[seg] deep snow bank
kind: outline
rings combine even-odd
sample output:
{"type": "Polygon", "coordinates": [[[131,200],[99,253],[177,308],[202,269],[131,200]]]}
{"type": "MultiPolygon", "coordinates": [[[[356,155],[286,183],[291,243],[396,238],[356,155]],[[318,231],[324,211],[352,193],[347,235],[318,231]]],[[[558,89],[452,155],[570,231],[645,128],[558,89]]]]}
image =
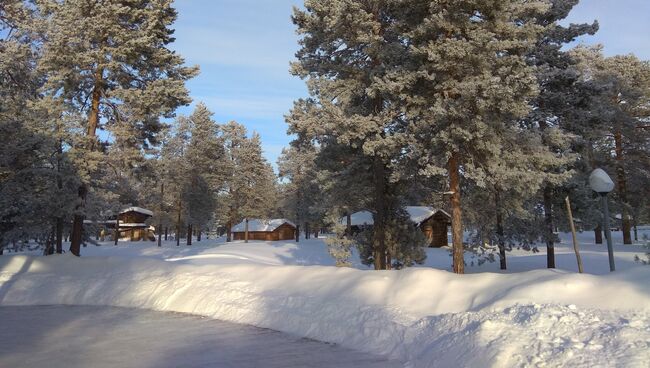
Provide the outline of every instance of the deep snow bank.
{"type": "Polygon", "coordinates": [[[444,366],[448,363],[463,366],[506,366],[535,365],[539,362],[555,365],[589,365],[593,362],[604,365],[640,366],[650,360],[650,270],[642,267],[606,276],[580,275],[559,271],[541,270],[511,275],[487,274],[458,276],[445,271],[426,269],[375,272],[331,267],[272,266],[248,264],[228,265],[188,265],[149,259],[135,259],[112,257],[79,258],[65,255],[48,257],[13,256],[0,259],[0,305],[68,304],[121,306],[190,313],[278,330],[401,359],[416,367],[444,366]]]}

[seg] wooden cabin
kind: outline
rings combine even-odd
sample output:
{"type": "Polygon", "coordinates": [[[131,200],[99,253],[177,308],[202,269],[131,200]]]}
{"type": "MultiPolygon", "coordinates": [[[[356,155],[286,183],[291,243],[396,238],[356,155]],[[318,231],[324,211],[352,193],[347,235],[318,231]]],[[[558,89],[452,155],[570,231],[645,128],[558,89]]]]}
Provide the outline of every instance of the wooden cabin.
{"type": "MultiPolygon", "coordinates": [[[[417,227],[421,229],[429,241],[429,247],[440,247],[448,245],[448,228],[451,224],[451,218],[449,214],[443,210],[422,206],[406,206],[406,210],[411,220],[417,227]]],[[[373,225],[373,216],[371,212],[367,211],[360,211],[350,215],[351,223],[351,230],[353,234],[360,232],[365,227],[373,225]]],[[[347,218],[344,217],[339,220],[341,224],[347,224],[347,218]]]]}
{"type": "Polygon", "coordinates": [[[132,241],[150,240],[155,242],[155,228],[147,224],[146,221],[153,216],[153,212],[144,208],[136,207],[130,207],[121,211],[118,215],[118,221],[119,225],[118,230],[119,234],[119,238],[123,239],[126,238],[132,241]]]}
{"type": "Polygon", "coordinates": [[[155,228],[145,222],[154,214],[149,210],[138,207],[130,207],[123,210],[118,214],[117,219],[100,221],[94,220],[84,220],[84,225],[89,226],[88,231],[96,232],[98,240],[104,241],[106,236],[114,240],[115,232],[116,222],[119,221],[118,235],[120,239],[134,241],[148,240],[155,241],[155,228]]]}
{"type": "MultiPolygon", "coordinates": [[[[295,239],[296,227],[291,221],[284,219],[274,219],[268,220],[250,219],[248,222],[248,240],[254,240],[269,241],[290,240],[295,239]]],[[[246,221],[245,220],[230,229],[234,240],[245,240],[246,221]]]]}

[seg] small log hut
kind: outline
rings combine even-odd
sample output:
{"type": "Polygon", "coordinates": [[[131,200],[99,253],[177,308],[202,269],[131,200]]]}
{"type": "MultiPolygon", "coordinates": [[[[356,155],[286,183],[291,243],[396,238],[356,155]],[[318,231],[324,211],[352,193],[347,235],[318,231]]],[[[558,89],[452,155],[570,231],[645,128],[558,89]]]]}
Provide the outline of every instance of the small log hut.
{"type": "MultiPolygon", "coordinates": [[[[248,240],[254,240],[269,241],[290,240],[295,239],[296,226],[291,221],[284,219],[273,219],[269,220],[249,219],[248,224],[248,240]]],[[[245,220],[230,229],[234,240],[245,240],[246,221],[245,220]]]]}
{"type": "MultiPolygon", "coordinates": [[[[429,247],[440,247],[448,245],[448,228],[451,224],[451,216],[446,212],[442,210],[424,206],[407,206],[406,208],[411,220],[425,235],[429,241],[429,247]]],[[[371,212],[367,211],[359,211],[351,215],[351,230],[353,234],[361,231],[363,227],[373,226],[373,217],[371,212]]],[[[340,218],[340,223],[345,225],[347,222],[347,217],[340,218]]]]}

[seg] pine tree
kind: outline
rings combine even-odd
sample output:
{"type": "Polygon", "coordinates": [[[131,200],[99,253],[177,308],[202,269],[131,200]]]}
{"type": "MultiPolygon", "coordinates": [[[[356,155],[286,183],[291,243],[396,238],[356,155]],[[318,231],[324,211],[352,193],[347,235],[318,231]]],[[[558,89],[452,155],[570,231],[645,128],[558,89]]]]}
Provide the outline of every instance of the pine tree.
{"type": "MultiPolygon", "coordinates": [[[[259,134],[254,133],[249,139],[244,126],[235,122],[230,122],[222,127],[226,153],[225,167],[226,173],[225,187],[219,201],[222,209],[221,217],[225,222],[227,229],[227,241],[231,241],[231,228],[242,219],[247,222],[251,218],[263,218],[269,216],[277,206],[278,192],[276,177],[270,165],[263,157],[259,134]]],[[[248,232],[246,227],[244,240],[248,241],[248,232]]]]}
{"type": "Polygon", "coordinates": [[[26,26],[34,22],[34,13],[21,1],[7,1],[0,6],[0,31],[4,36],[0,43],[0,255],[4,246],[30,237],[47,241],[46,254],[50,254],[56,249],[60,254],[64,221],[70,213],[70,187],[75,185],[76,176],[63,149],[67,135],[50,111],[34,107],[39,98],[38,89],[42,86],[43,77],[35,68],[40,53],[34,35],[26,26]]]}
{"type": "MultiPolygon", "coordinates": [[[[286,217],[292,219],[297,225],[299,229],[303,223],[304,225],[305,238],[309,238],[309,223],[316,224],[322,224],[324,215],[317,204],[320,199],[320,190],[317,180],[317,171],[315,159],[318,153],[317,149],[311,145],[303,145],[295,144],[287,149],[283,149],[282,154],[278,160],[279,178],[287,181],[282,188],[282,198],[283,202],[281,206],[286,214],[286,217]]],[[[298,236],[295,240],[299,240],[298,236]]]]}
{"type": "MultiPolygon", "coordinates": [[[[492,157],[486,156],[487,160],[481,164],[485,169],[487,186],[478,190],[489,190],[488,199],[482,193],[475,194],[478,200],[492,204],[493,211],[485,211],[484,204],[478,204],[477,211],[472,214],[474,218],[489,216],[497,221],[491,227],[487,218],[477,220],[484,226],[481,231],[485,238],[495,240],[500,250],[501,268],[506,269],[505,248],[507,243],[513,244],[514,239],[521,239],[527,248],[536,229],[539,236],[546,242],[548,266],[554,268],[555,216],[553,208],[564,189],[560,186],[573,175],[578,157],[575,148],[576,135],[566,129],[574,123],[572,114],[579,102],[575,95],[579,76],[571,56],[562,50],[563,45],[584,34],[593,34],[597,29],[597,24],[572,24],[566,27],[558,24],[576,4],[577,0],[552,0],[548,9],[530,14],[529,21],[543,28],[542,33],[527,53],[526,60],[534,68],[540,92],[529,103],[534,107],[528,116],[519,123],[519,130],[509,130],[510,136],[501,140],[506,144],[502,149],[501,160],[494,161],[492,157]],[[541,193],[544,221],[540,224],[534,210],[535,202],[531,200],[539,189],[541,193]],[[517,223],[516,227],[503,225],[517,223]],[[508,228],[521,234],[509,232],[508,228]]],[[[565,208],[562,201],[559,208],[565,208]]]]}
{"type": "MultiPolygon", "coordinates": [[[[571,56],[577,61],[582,89],[582,109],[573,109],[578,124],[567,127],[584,138],[581,144],[585,159],[585,168],[582,175],[586,177],[590,171],[598,167],[604,168],[616,179],[617,185],[614,195],[615,200],[614,209],[622,213],[621,217],[624,243],[628,244],[632,242],[631,226],[644,203],[645,195],[650,177],[647,170],[650,135],[646,122],[649,116],[648,101],[650,94],[650,71],[648,62],[639,60],[632,55],[605,58],[600,47],[593,48],[579,47],[571,51],[571,56]]],[[[588,208],[582,209],[590,223],[598,224],[602,218],[597,201],[583,199],[588,208]]],[[[602,234],[599,226],[595,230],[597,242],[602,242],[602,234]]],[[[581,190],[588,199],[594,195],[588,187],[581,190]]]]}
{"type": "Polygon", "coordinates": [[[191,244],[191,238],[192,228],[196,231],[199,241],[201,233],[212,220],[216,209],[216,195],[223,188],[225,177],[225,156],[223,140],[219,135],[219,128],[216,122],[210,118],[212,114],[203,103],[199,103],[189,118],[191,125],[190,138],[185,155],[185,160],[188,166],[187,178],[188,182],[184,191],[186,217],[188,222],[188,240],[191,244]]]}
{"type": "Polygon", "coordinates": [[[35,30],[43,36],[43,53],[39,62],[39,69],[45,74],[47,81],[43,89],[45,96],[43,104],[64,106],[68,114],[76,116],[80,122],[83,116],[88,116],[84,124],[85,138],[78,140],[71,151],[82,171],[83,184],[78,189],[79,199],[75,213],[70,250],[74,254],[79,256],[85,204],[93,172],[102,160],[97,142],[96,131],[120,121],[120,105],[126,105],[132,120],[141,133],[137,136],[154,143],[161,126],[159,116],[170,117],[178,106],[190,103],[183,82],[197,73],[197,68],[183,67],[183,59],[166,47],[173,41],[171,26],[177,16],[169,1],[140,0],[136,1],[114,0],[101,2],[41,0],[36,3],[41,20],[34,23],[35,30]]]}
{"type": "MultiPolygon", "coordinates": [[[[398,98],[389,91],[390,87],[381,80],[393,67],[406,63],[404,38],[400,38],[398,17],[403,8],[402,2],[393,0],[361,2],[349,0],[308,1],[304,10],[295,9],[293,19],[301,36],[301,49],[297,52],[298,62],[293,65],[293,73],[307,79],[312,99],[298,101],[288,120],[290,133],[296,133],[301,141],[317,144],[320,148],[318,161],[329,182],[326,186],[339,193],[348,193],[338,201],[356,199],[372,212],[374,219],[372,247],[375,269],[386,269],[390,266],[387,238],[387,232],[397,214],[400,189],[406,180],[399,175],[399,168],[411,151],[400,142],[406,126],[403,116],[395,107],[398,98]]],[[[348,213],[354,206],[343,204],[338,207],[348,213]]]]}
{"type": "Polygon", "coordinates": [[[186,153],[190,140],[191,124],[190,119],[185,116],[180,116],[176,118],[172,128],[164,139],[160,154],[159,169],[161,179],[165,185],[162,197],[163,203],[167,203],[167,215],[172,218],[175,225],[175,235],[176,245],[179,246],[182,230],[185,224],[184,219],[185,208],[183,201],[183,194],[187,185],[190,169],[186,157],[186,153]]]}
{"type": "Polygon", "coordinates": [[[412,143],[421,154],[420,159],[424,172],[430,175],[448,174],[451,200],[454,273],[464,273],[461,203],[461,178],[477,182],[483,188],[485,179],[490,176],[490,168],[498,167],[504,163],[502,152],[517,145],[518,120],[528,113],[528,102],[538,93],[533,69],[525,64],[525,56],[540,36],[544,28],[530,20],[547,9],[546,4],[540,1],[517,1],[507,0],[482,2],[457,0],[452,2],[431,3],[415,0],[406,15],[409,25],[410,63],[405,70],[398,70],[385,81],[403,94],[406,113],[410,120],[412,143]]]}
{"type": "Polygon", "coordinates": [[[528,129],[540,129],[543,144],[551,149],[559,158],[566,157],[566,161],[546,171],[549,175],[541,190],[541,194],[545,220],[541,236],[547,246],[547,267],[555,268],[554,243],[558,240],[554,233],[556,212],[553,208],[564,208],[563,203],[556,205],[557,198],[564,197],[558,194],[564,190],[560,187],[568,178],[567,174],[558,178],[557,174],[573,168],[572,149],[567,143],[574,139],[567,128],[571,125],[571,110],[577,99],[571,95],[575,92],[578,74],[575,69],[574,62],[568,53],[561,50],[564,45],[585,34],[594,34],[598,28],[597,22],[590,24],[572,24],[568,26],[558,25],[559,21],[567,17],[572,8],[577,4],[578,0],[552,0],[549,9],[535,18],[535,22],[544,27],[544,31],[529,54],[527,60],[530,65],[535,66],[540,92],[532,102],[534,108],[526,119],[528,129]]]}

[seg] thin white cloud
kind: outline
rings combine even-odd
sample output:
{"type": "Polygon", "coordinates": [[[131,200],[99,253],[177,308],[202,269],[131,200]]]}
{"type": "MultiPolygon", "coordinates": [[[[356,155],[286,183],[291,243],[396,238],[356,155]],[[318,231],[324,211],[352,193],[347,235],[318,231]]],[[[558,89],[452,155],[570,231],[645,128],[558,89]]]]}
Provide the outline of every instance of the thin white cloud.
{"type": "Polygon", "coordinates": [[[183,55],[189,64],[197,64],[201,65],[212,64],[219,65],[268,69],[277,69],[288,75],[289,63],[293,60],[297,44],[295,39],[291,40],[278,39],[277,35],[253,33],[248,34],[226,29],[199,27],[186,27],[177,31],[177,37],[176,50],[183,55]]]}
{"type": "Polygon", "coordinates": [[[209,108],[212,111],[219,116],[225,117],[229,120],[235,120],[243,122],[247,119],[275,119],[283,122],[283,116],[290,110],[293,105],[294,98],[286,96],[281,97],[267,96],[246,96],[234,97],[212,96],[194,96],[195,102],[203,101],[209,108]]]}

